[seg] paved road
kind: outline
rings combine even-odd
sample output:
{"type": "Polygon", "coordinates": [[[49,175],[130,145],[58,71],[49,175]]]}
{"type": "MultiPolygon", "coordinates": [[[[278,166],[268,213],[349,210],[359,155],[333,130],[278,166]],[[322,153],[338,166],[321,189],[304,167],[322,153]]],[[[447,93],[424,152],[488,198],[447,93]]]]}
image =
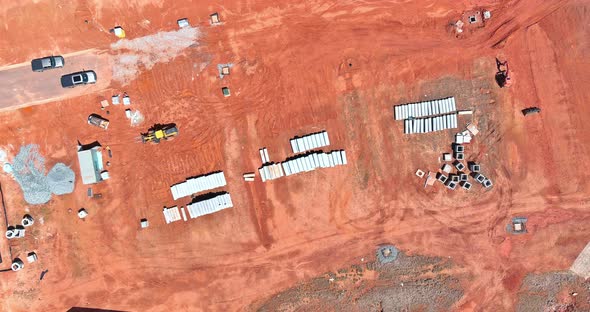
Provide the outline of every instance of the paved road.
{"type": "Polygon", "coordinates": [[[110,59],[108,53],[102,52],[95,50],[87,50],[65,55],[63,55],[65,60],[65,66],[62,68],[49,70],[42,72],[32,72],[30,62],[8,66],[0,68],[0,111],[8,110],[33,105],[79,96],[85,94],[94,92],[105,89],[110,85],[111,77],[111,72],[110,59]],[[81,86],[69,89],[62,88],[60,82],[60,77],[65,74],[76,72],[82,70],[94,70],[97,74],[97,83],[93,85],[81,86]]]}

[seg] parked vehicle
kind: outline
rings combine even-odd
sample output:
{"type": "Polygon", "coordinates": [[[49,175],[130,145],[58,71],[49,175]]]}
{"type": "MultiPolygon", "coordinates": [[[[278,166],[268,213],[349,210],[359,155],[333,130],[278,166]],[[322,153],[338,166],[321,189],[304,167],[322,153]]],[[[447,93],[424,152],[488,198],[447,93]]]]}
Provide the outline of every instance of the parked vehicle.
{"type": "Polygon", "coordinates": [[[541,111],[541,109],[537,107],[530,107],[522,110],[523,115],[526,116],[531,114],[540,113],[541,111]]]}
{"type": "Polygon", "coordinates": [[[49,56],[47,57],[35,59],[31,61],[32,70],[36,72],[41,72],[47,69],[60,68],[64,66],[65,64],[64,58],[61,56],[49,56]]]}
{"type": "Polygon", "coordinates": [[[64,75],[61,78],[61,83],[63,88],[70,88],[74,87],[78,85],[95,83],[97,79],[96,72],[89,70],[91,71],[85,71],[64,75]]]}
{"type": "Polygon", "coordinates": [[[102,128],[106,130],[108,128],[109,122],[108,120],[96,114],[90,114],[88,118],[88,124],[96,126],[102,128]]]}

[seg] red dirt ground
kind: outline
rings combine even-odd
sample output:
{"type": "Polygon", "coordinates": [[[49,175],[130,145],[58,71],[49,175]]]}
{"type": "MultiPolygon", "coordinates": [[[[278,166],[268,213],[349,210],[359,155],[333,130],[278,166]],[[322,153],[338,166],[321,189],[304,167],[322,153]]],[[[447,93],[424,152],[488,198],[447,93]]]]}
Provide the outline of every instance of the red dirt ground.
{"type": "Polygon", "coordinates": [[[0,66],[24,62],[40,55],[73,52],[92,48],[105,49],[116,39],[107,30],[119,23],[131,38],[174,29],[178,18],[186,17],[203,31],[202,44],[167,64],[158,64],[122,90],[117,84],[97,93],[0,114],[2,148],[14,156],[22,144],[39,143],[49,166],[62,161],[78,172],[75,143],[98,141],[113,148],[111,179],[92,188],[104,198],[89,200],[79,178],[73,194],[54,198],[46,205],[28,207],[17,184],[4,173],[0,177],[11,225],[27,211],[39,220],[23,240],[10,242],[13,256],[22,258],[28,250],[36,250],[40,260],[17,273],[1,273],[0,311],[63,311],[75,306],[134,311],[203,310],[230,311],[254,308],[252,304],[310,278],[360,261],[380,243],[390,242],[409,254],[449,257],[476,278],[463,286],[465,294],[455,309],[465,311],[511,311],[516,304],[518,287],[526,273],[567,269],[586,244],[590,233],[588,203],[589,123],[590,41],[590,6],[583,0],[480,1],[477,7],[469,1],[418,1],[399,3],[388,1],[272,1],[225,1],[224,5],[177,1],[104,1],[12,1],[0,9],[0,66]],[[476,186],[471,193],[445,191],[440,184],[425,191],[413,173],[418,168],[437,170],[439,153],[449,150],[453,132],[408,137],[402,134],[402,124],[392,119],[394,104],[455,94],[460,108],[475,109],[474,120],[482,131],[468,148],[468,157],[480,161],[495,187],[488,192],[476,186]],[[269,183],[244,183],[241,175],[260,166],[257,148],[267,146],[272,160],[279,161],[290,155],[289,138],[327,128],[334,149],[347,149],[349,165],[280,179],[269,183]],[[184,178],[216,170],[224,170],[235,207],[203,218],[166,225],[161,214],[161,206],[186,205],[188,200],[173,202],[168,187],[184,178]],[[99,110],[99,100],[126,90],[147,120],[138,128],[130,127],[121,107],[109,107],[111,125],[107,132],[85,124],[88,115],[99,110]],[[181,135],[173,141],[154,146],[135,143],[137,135],[155,123],[177,122],[181,135]],[[468,11],[485,7],[493,12],[484,28],[468,29],[458,39],[447,26],[468,11]],[[494,83],[495,57],[509,60],[514,82],[510,89],[499,89],[494,83]],[[503,229],[512,216],[528,216],[529,234],[509,237],[503,229]],[[235,63],[231,76],[219,80],[216,63],[235,63]],[[538,105],[543,113],[523,118],[519,110],[538,105]],[[224,25],[209,27],[208,15],[219,11],[224,25]],[[68,211],[84,207],[91,213],[84,222],[68,211]],[[202,58],[211,57],[211,64],[201,73],[195,69],[202,58]],[[229,85],[233,96],[223,99],[219,88],[229,85]],[[139,230],[139,218],[149,218],[151,228],[139,230]],[[49,271],[41,282],[37,279],[44,268],[49,271]]]}

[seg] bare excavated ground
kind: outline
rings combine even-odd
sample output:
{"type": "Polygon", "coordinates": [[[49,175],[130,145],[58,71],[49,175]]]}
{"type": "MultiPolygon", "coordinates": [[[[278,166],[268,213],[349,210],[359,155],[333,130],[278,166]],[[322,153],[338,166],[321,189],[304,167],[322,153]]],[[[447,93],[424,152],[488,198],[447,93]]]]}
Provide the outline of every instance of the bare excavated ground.
{"type": "MultiPolygon", "coordinates": [[[[590,10],[587,0],[481,0],[476,8],[471,1],[352,2],[340,1],[225,1],[223,5],[178,1],[12,1],[0,8],[0,66],[27,62],[36,57],[95,49],[109,54],[109,63],[121,65],[109,84],[40,105],[0,113],[0,146],[9,163],[24,145],[37,144],[48,169],[58,162],[72,167],[77,175],[74,193],[54,197],[45,205],[27,205],[17,182],[7,173],[0,174],[8,224],[15,224],[27,212],[38,220],[22,240],[0,240],[3,267],[34,249],[40,258],[17,273],[3,272],[0,281],[0,311],[63,311],[75,306],[130,311],[230,311],[250,309],[319,310],[397,310],[513,311],[518,307],[535,309],[555,297],[565,303],[561,291],[580,282],[566,277],[556,294],[548,285],[539,296],[530,277],[568,270],[590,237],[589,193],[590,95],[587,91],[590,69],[590,10]],[[415,169],[437,171],[441,153],[449,151],[454,131],[405,136],[402,124],[393,120],[393,105],[455,95],[459,109],[473,109],[473,116],[460,116],[459,127],[475,123],[481,132],[467,147],[467,159],[479,161],[495,186],[488,191],[476,185],[470,192],[445,190],[440,184],[424,189],[415,169]],[[273,162],[291,156],[289,138],[325,129],[330,133],[331,149],[346,149],[349,165],[263,182],[244,183],[242,174],[259,168],[258,148],[267,147],[273,162]],[[202,218],[165,225],[161,207],[187,204],[189,199],[173,200],[168,187],[191,176],[223,169],[235,207],[202,218]],[[97,140],[112,150],[109,180],[91,187],[103,198],[89,198],[79,178],[76,145],[97,140]],[[179,127],[180,136],[156,146],[137,143],[138,135],[157,123],[173,123],[179,127]],[[397,264],[382,268],[368,267],[374,247],[389,242],[407,254],[397,264]],[[100,101],[125,92],[131,96],[131,109],[141,111],[146,120],[139,126],[131,126],[121,105],[100,110],[100,101]],[[493,12],[485,27],[466,27],[458,37],[449,25],[468,12],[484,7],[493,12]],[[502,90],[494,83],[496,57],[509,62],[514,84],[502,90]],[[186,17],[198,31],[188,41],[172,39],[177,19],[186,17]],[[528,217],[527,234],[512,237],[504,229],[513,216],[528,217]],[[111,121],[107,131],[86,124],[89,113],[100,113],[111,121]],[[107,30],[117,24],[126,29],[129,41],[120,42],[107,30]],[[233,64],[231,75],[220,79],[217,64],[233,64]],[[224,24],[211,27],[207,16],[218,11],[224,24]],[[540,106],[541,114],[522,117],[522,108],[540,106]],[[74,212],[83,207],[90,213],[85,221],[78,219],[74,212]],[[141,230],[139,219],[148,217],[151,227],[141,230]],[[220,93],[223,86],[230,87],[232,95],[226,98],[220,93]],[[355,264],[360,267],[321,276],[355,264]]],[[[30,99],[42,101],[43,94],[29,94],[30,99]]]]}
{"type": "Polygon", "coordinates": [[[517,303],[515,311],[523,312],[528,311],[554,311],[558,312],[581,311],[590,311],[590,282],[567,271],[561,272],[551,272],[527,275],[524,279],[519,292],[519,299],[517,303]]]}
{"type": "Polygon", "coordinates": [[[279,293],[266,302],[251,306],[251,310],[262,311],[300,311],[304,310],[325,311],[443,311],[448,310],[462,298],[463,292],[459,283],[459,278],[464,279],[468,278],[467,274],[459,270],[449,259],[444,259],[420,256],[409,256],[402,254],[393,262],[384,264],[376,262],[369,262],[325,274],[287,290],[279,293]]]}

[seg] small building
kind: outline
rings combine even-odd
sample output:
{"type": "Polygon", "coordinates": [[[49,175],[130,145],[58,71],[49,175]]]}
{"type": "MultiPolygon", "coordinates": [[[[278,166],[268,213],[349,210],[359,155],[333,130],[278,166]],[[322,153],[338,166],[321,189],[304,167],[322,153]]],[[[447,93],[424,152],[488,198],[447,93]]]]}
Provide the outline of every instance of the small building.
{"type": "Polygon", "coordinates": [[[221,23],[218,13],[214,13],[210,15],[210,21],[211,25],[217,25],[221,23]]]}
{"type": "Polygon", "coordinates": [[[520,234],[527,233],[527,229],[526,224],[528,220],[524,217],[513,217],[511,221],[506,227],[507,232],[513,234],[520,234]]]}
{"type": "Polygon", "coordinates": [[[80,173],[82,180],[82,184],[92,184],[97,183],[103,180],[101,177],[101,173],[103,169],[102,155],[100,145],[94,144],[90,147],[86,148],[82,145],[78,145],[78,157],[80,169],[80,173]]]}
{"type": "Polygon", "coordinates": [[[232,94],[230,94],[230,89],[227,87],[223,87],[222,89],[222,93],[224,97],[228,97],[232,94]]]}
{"type": "Polygon", "coordinates": [[[81,219],[83,219],[87,217],[88,216],[88,212],[83,208],[81,208],[78,212],[78,217],[81,219]]]}
{"type": "Polygon", "coordinates": [[[451,161],[452,159],[452,155],[449,153],[443,153],[443,161],[451,161]]]}
{"type": "Polygon", "coordinates": [[[178,20],[177,19],[177,23],[179,27],[179,28],[183,28],[191,26],[190,25],[187,18],[183,18],[178,20]]]}
{"type": "Polygon", "coordinates": [[[23,261],[18,258],[14,259],[11,265],[12,272],[13,271],[18,271],[24,268],[24,264],[23,261]]]}
{"type": "Polygon", "coordinates": [[[140,222],[141,228],[145,228],[149,227],[149,223],[147,219],[143,218],[145,219],[141,219],[140,222]]]}
{"type": "Polygon", "coordinates": [[[112,32],[119,38],[124,38],[126,37],[126,33],[125,32],[121,26],[117,26],[113,28],[112,32]]]}

